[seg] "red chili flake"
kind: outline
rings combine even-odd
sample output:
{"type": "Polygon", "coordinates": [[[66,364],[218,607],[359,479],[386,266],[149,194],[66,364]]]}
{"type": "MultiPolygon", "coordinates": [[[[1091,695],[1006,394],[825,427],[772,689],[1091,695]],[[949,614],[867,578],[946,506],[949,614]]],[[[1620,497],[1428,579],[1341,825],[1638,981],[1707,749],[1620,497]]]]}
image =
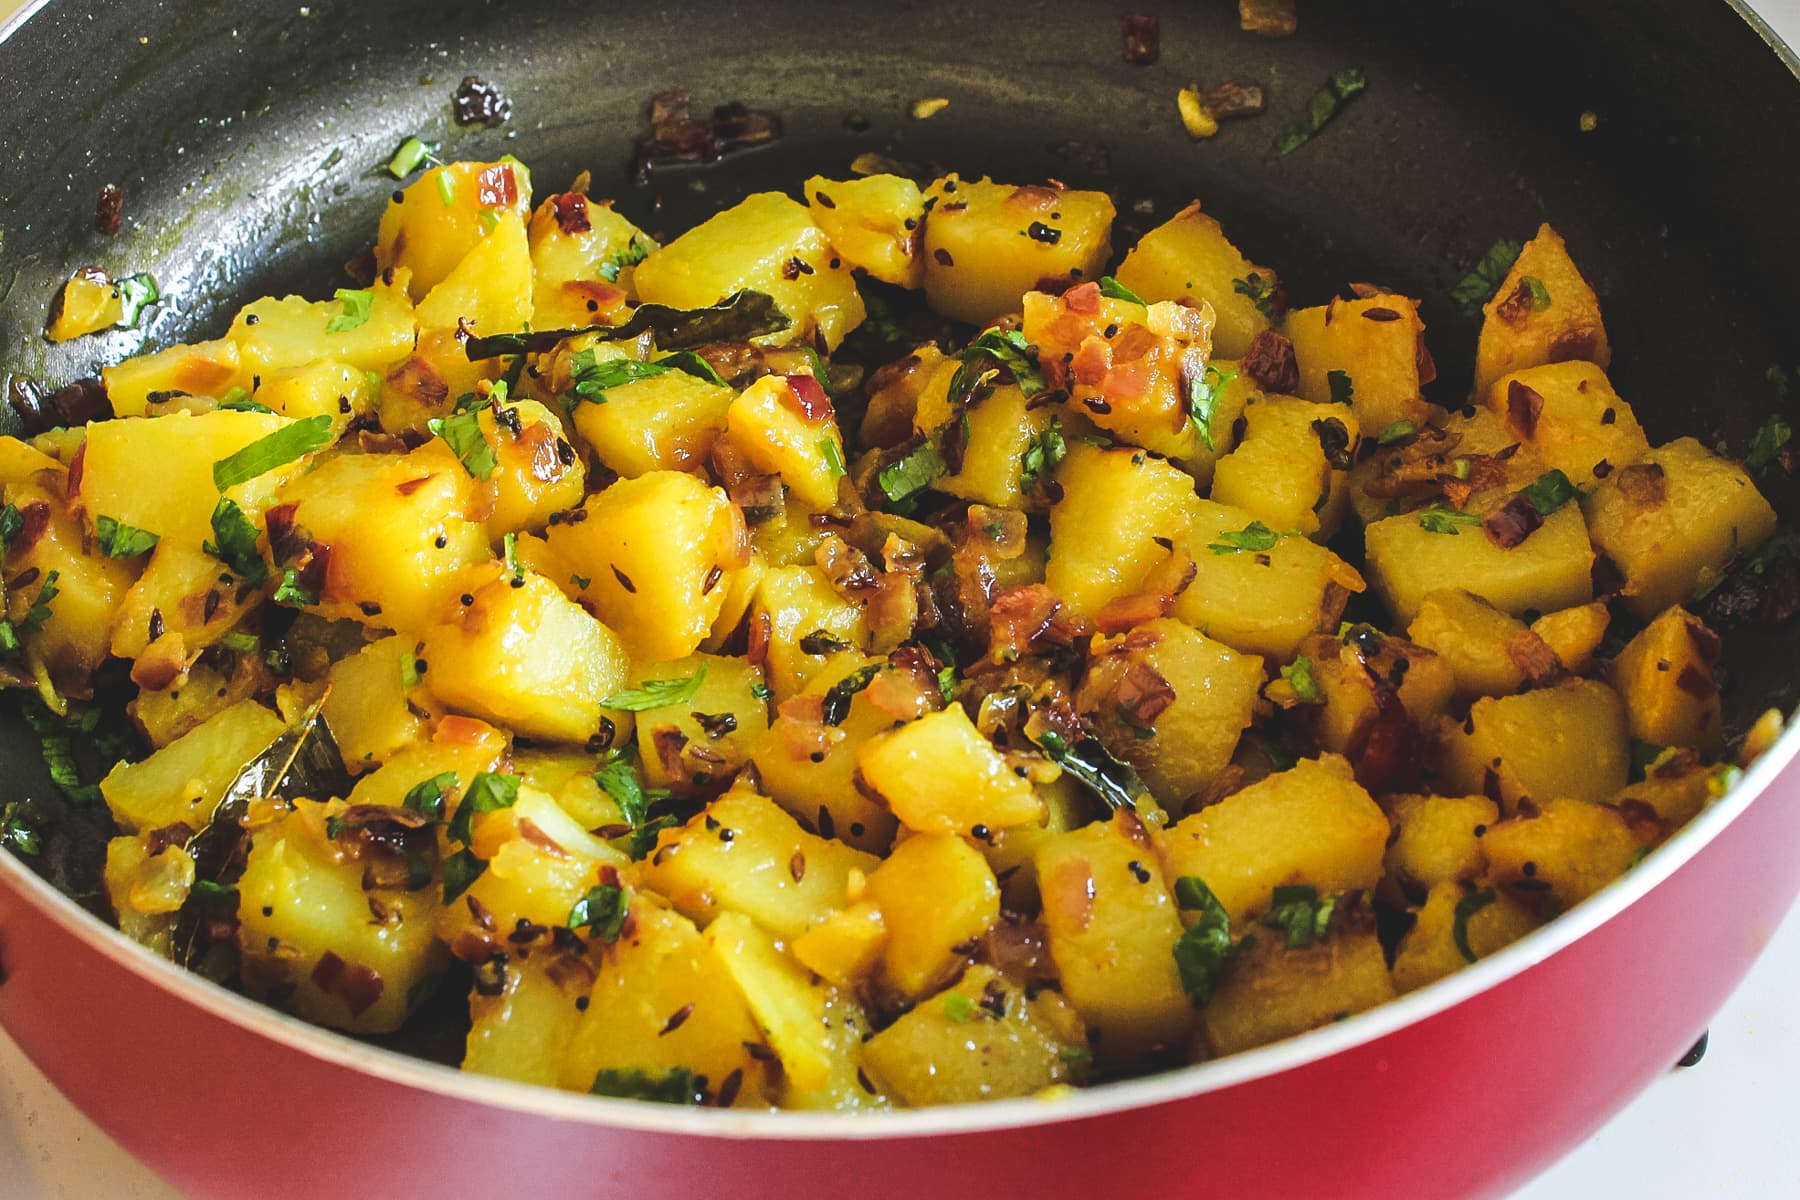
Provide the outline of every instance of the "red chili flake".
{"type": "Polygon", "coordinates": [[[1098,282],[1089,282],[1070,288],[1062,294],[1062,299],[1070,312],[1080,315],[1089,316],[1099,313],[1102,296],[1098,282]]]}
{"type": "Polygon", "coordinates": [[[110,182],[101,188],[96,201],[95,218],[96,229],[103,235],[114,236],[120,231],[124,196],[121,190],[110,182]]]}
{"type": "Polygon", "coordinates": [[[1558,336],[1549,347],[1549,361],[1553,363],[1568,361],[1591,361],[1597,347],[1598,333],[1594,328],[1585,327],[1566,331],[1558,336]]]}
{"type": "Polygon", "coordinates": [[[513,169],[510,164],[502,163],[484,168],[477,176],[477,197],[480,205],[490,208],[509,207],[517,203],[519,194],[513,169]]]}
{"type": "Polygon", "coordinates": [[[793,374],[785,376],[790,395],[795,403],[794,407],[809,421],[818,422],[830,419],[834,416],[834,409],[829,396],[816,378],[806,374],[793,374]]]}
{"type": "Polygon", "coordinates": [[[552,211],[557,224],[563,234],[571,236],[590,232],[592,227],[588,212],[587,196],[578,192],[565,192],[551,197],[552,211]]]}
{"type": "Polygon", "coordinates": [[[1688,664],[1683,667],[1676,680],[1676,686],[1681,690],[1701,700],[1710,699],[1717,691],[1716,683],[1710,675],[1692,664],[1688,664]]]}
{"type": "Polygon", "coordinates": [[[1509,421],[1524,439],[1529,440],[1534,438],[1545,401],[1542,395],[1529,386],[1515,379],[1509,383],[1507,404],[1509,421]]]}
{"type": "Polygon", "coordinates": [[[1137,65],[1153,65],[1160,57],[1160,35],[1158,18],[1153,14],[1131,13],[1122,16],[1123,36],[1123,58],[1125,62],[1137,65]]]}
{"type": "Polygon", "coordinates": [[[46,532],[51,518],[51,508],[48,502],[39,500],[28,503],[20,510],[21,527],[8,547],[8,552],[15,557],[28,553],[38,542],[46,532]]]}
{"type": "Polygon", "coordinates": [[[1516,328],[1524,324],[1534,308],[1534,298],[1529,284],[1522,279],[1516,289],[1496,307],[1495,314],[1507,324],[1516,328]]]}

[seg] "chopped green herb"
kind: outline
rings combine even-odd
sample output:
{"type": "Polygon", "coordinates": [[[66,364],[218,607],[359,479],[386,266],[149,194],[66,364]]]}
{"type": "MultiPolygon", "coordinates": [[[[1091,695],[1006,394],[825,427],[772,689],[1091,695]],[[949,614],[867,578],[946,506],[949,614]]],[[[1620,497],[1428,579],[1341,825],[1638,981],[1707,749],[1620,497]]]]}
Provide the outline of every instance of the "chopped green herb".
{"type": "MultiPolygon", "coordinates": [[[[1041,393],[1048,388],[1037,362],[1036,347],[1030,344],[1020,329],[1005,330],[988,330],[975,339],[961,355],[963,362],[968,365],[977,357],[984,355],[1003,366],[1028,398],[1041,393]]],[[[952,395],[956,394],[953,384],[952,395]]]]}
{"type": "Polygon", "coordinates": [[[1327,372],[1327,379],[1331,403],[1349,405],[1353,403],[1354,389],[1353,380],[1348,372],[1341,370],[1332,370],[1327,372]]]}
{"type": "Polygon", "coordinates": [[[1490,889],[1467,895],[1460,899],[1454,909],[1452,931],[1453,941],[1466,962],[1473,963],[1479,958],[1472,949],[1468,939],[1468,923],[1478,912],[1497,901],[1496,893],[1490,889]]]}
{"type": "Polygon", "coordinates": [[[1325,84],[1308,99],[1305,114],[1285,128],[1274,140],[1271,146],[1271,157],[1278,158],[1286,156],[1312,139],[1350,102],[1366,89],[1366,78],[1363,71],[1357,68],[1344,68],[1333,73],[1325,84]]]}
{"type": "Polygon", "coordinates": [[[1036,738],[1037,745],[1065,772],[1081,783],[1112,809],[1135,809],[1137,798],[1145,793],[1145,787],[1134,768],[1112,755],[1098,739],[1090,736],[1079,738],[1072,747],[1060,734],[1047,730],[1036,738]]]}
{"type": "Polygon", "coordinates": [[[1261,918],[1264,926],[1285,932],[1287,949],[1307,948],[1326,937],[1330,918],[1337,904],[1335,896],[1320,899],[1315,888],[1309,885],[1275,887],[1270,910],[1261,918]]]}
{"type": "Polygon", "coordinates": [[[634,826],[642,824],[655,806],[669,799],[669,792],[659,789],[647,789],[643,786],[635,761],[635,755],[628,752],[609,759],[595,774],[596,782],[618,805],[625,822],[634,826]]]}
{"type": "Polygon", "coordinates": [[[1467,317],[1479,316],[1482,308],[1495,294],[1521,253],[1523,246],[1517,241],[1501,240],[1494,243],[1467,275],[1452,289],[1451,295],[1467,317]]]}
{"type": "Polygon", "coordinates": [[[275,415],[275,410],[253,399],[248,391],[240,387],[232,387],[217,403],[217,409],[229,411],[244,411],[275,415]]]}
{"type": "Polygon", "coordinates": [[[234,630],[223,635],[218,643],[226,649],[239,654],[254,654],[260,650],[261,646],[260,638],[250,633],[234,630]]]}
{"type": "Polygon", "coordinates": [[[214,539],[203,543],[203,550],[226,565],[234,575],[250,586],[260,585],[270,573],[258,550],[258,530],[237,504],[227,497],[221,496],[210,518],[214,539]]]}
{"type": "Polygon", "coordinates": [[[576,400],[600,404],[606,403],[606,392],[630,383],[666,374],[675,368],[669,365],[626,358],[599,360],[592,348],[577,352],[570,360],[573,383],[572,394],[576,400]]]}
{"type": "Polygon", "coordinates": [[[451,840],[467,845],[472,839],[472,824],[475,816],[512,807],[516,801],[521,781],[518,776],[491,772],[479,772],[472,779],[447,829],[447,834],[451,840]]]}
{"type": "Polygon", "coordinates": [[[1435,534],[1458,535],[1461,526],[1480,526],[1481,518],[1476,514],[1457,510],[1446,506],[1439,502],[1434,502],[1418,514],[1418,523],[1424,529],[1435,534]]]}
{"type": "Polygon", "coordinates": [[[945,704],[949,704],[955,700],[959,690],[959,686],[954,667],[946,666],[938,671],[936,677],[940,695],[945,704]]]}
{"type": "Polygon", "coordinates": [[[962,1024],[967,1022],[976,1016],[977,1010],[975,1003],[966,996],[958,992],[949,992],[945,996],[942,1008],[945,1017],[954,1023],[962,1024]]]}
{"type": "Polygon", "coordinates": [[[848,473],[838,444],[836,439],[829,436],[821,440],[819,448],[834,478],[841,478],[848,473]]]}
{"type": "Polygon", "coordinates": [[[238,893],[238,886],[205,879],[197,879],[192,886],[191,893],[196,900],[205,905],[216,907],[224,905],[228,901],[235,903],[238,893]]]}
{"type": "Polygon", "coordinates": [[[1707,785],[1709,796],[1714,799],[1721,798],[1731,791],[1743,777],[1743,769],[1734,764],[1726,764],[1716,765],[1708,774],[1707,785]]]}
{"type": "Polygon", "coordinates": [[[598,272],[602,279],[610,283],[616,283],[623,268],[642,262],[648,255],[651,248],[649,244],[633,235],[626,246],[603,259],[598,268],[598,272]]]}
{"type": "Polygon", "coordinates": [[[456,787],[458,777],[454,771],[447,771],[420,782],[412,787],[403,797],[403,807],[421,814],[433,820],[440,820],[444,817],[447,793],[456,787]]]}
{"type": "Polygon", "coordinates": [[[41,852],[42,845],[41,839],[35,828],[19,815],[16,803],[8,803],[0,817],[0,844],[24,855],[35,856],[41,852]]]}
{"type": "Polygon", "coordinates": [[[1217,451],[1216,440],[1211,426],[1218,402],[1226,388],[1239,377],[1236,371],[1224,371],[1208,363],[1199,376],[1189,376],[1187,383],[1187,396],[1189,415],[1201,441],[1208,450],[1217,451]]]}
{"type": "Polygon", "coordinates": [[[1629,745],[1631,778],[1642,779],[1649,770],[1658,765],[1673,753],[1671,749],[1642,739],[1632,738],[1629,745]]]}
{"type": "Polygon", "coordinates": [[[400,661],[401,678],[404,689],[410,690],[419,686],[422,681],[418,668],[418,661],[411,652],[403,655],[400,661]]]}
{"type": "Polygon", "coordinates": [[[1273,549],[1282,538],[1297,535],[1278,533],[1260,521],[1254,521],[1241,531],[1221,532],[1218,536],[1220,540],[1207,545],[1214,554],[1227,554],[1245,551],[1262,552],[1273,549]]]}
{"type": "Polygon", "coordinates": [[[1298,698],[1304,702],[1316,704],[1324,702],[1324,697],[1315,677],[1312,659],[1308,656],[1303,655],[1296,658],[1293,664],[1280,668],[1280,676],[1289,683],[1298,698]]]}
{"type": "MultiPolygon", "coordinates": [[[[678,350],[655,359],[656,365],[685,373],[720,387],[729,386],[710,361],[703,356],[691,350],[678,350]]],[[[822,386],[827,386],[823,370],[817,376],[822,386]]],[[[817,352],[808,347],[808,351],[817,359],[817,352]]]]}
{"type": "Polygon", "coordinates": [[[894,503],[909,500],[947,472],[947,465],[933,444],[926,442],[880,470],[877,475],[878,484],[888,499],[894,503]]]}
{"type": "Polygon", "coordinates": [[[586,589],[590,587],[592,583],[591,577],[575,574],[570,574],[570,580],[571,584],[579,589],[586,589]]]}
{"type": "Polygon", "coordinates": [[[386,169],[395,179],[402,179],[424,163],[435,158],[436,146],[415,136],[409,136],[400,145],[387,164],[386,169]]]}
{"type": "Polygon", "coordinates": [[[502,536],[503,558],[508,572],[515,586],[519,586],[525,578],[525,569],[519,558],[516,532],[509,532],[502,536]]]}
{"type": "Polygon", "coordinates": [[[453,206],[456,200],[455,185],[454,181],[447,171],[440,171],[436,177],[436,184],[439,196],[443,204],[447,207],[453,206]]]}
{"type": "Polygon", "coordinates": [[[1578,490],[1560,469],[1551,469],[1540,476],[1536,481],[1522,489],[1520,493],[1540,515],[1547,518],[1579,495],[1578,490]]]}
{"type": "Polygon", "coordinates": [[[759,701],[766,703],[773,698],[774,692],[767,684],[757,681],[750,684],[749,689],[752,696],[759,701]]]}
{"type": "Polygon", "coordinates": [[[1412,436],[1418,432],[1418,424],[1410,419],[1400,419],[1389,424],[1380,431],[1377,438],[1378,445],[1389,445],[1400,441],[1412,436]]]}
{"type": "Polygon", "coordinates": [[[22,530],[24,523],[22,513],[15,504],[7,503],[0,511],[0,547],[9,547],[22,530]]]}
{"type": "Polygon", "coordinates": [[[1276,738],[1265,738],[1261,744],[1264,754],[1274,771],[1280,772],[1293,769],[1298,763],[1300,756],[1283,742],[1276,738]]]}
{"type": "Polygon", "coordinates": [[[625,711],[640,712],[675,704],[687,703],[697,692],[707,676],[707,668],[703,663],[692,675],[645,681],[635,688],[625,689],[603,698],[601,702],[604,707],[625,711]]]}
{"type": "Polygon", "coordinates": [[[1224,908],[1202,880],[1194,875],[1177,878],[1174,891],[1179,909],[1200,913],[1199,920],[1182,934],[1175,943],[1173,950],[1183,988],[1196,1006],[1205,1006],[1212,998],[1223,971],[1235,952],[1231,939],[1230,920],[1224,908]]]}
{"type": "Polygon", "coordinates": [[[132,558],[147,552],[159,542],[159,535],[134,527],[104,515],[96,516],[97,545],[107,557],[119,559],[132,558]]]}
{"type": "Polygon", "coordinates": [[[17,631],[9,619],[0,619],[0,654],[15,655],[22,645],[17,631]]]}
{"type": "Polygon", "coordinates": [[[678,1105],[699,1105],[705,1101],[705,1092],[694,1073],[686,1068],[672,1068],[658,1076],[639,1069],[604,1069],[598,1072],[589,1091],[593,1095],[678,1105]]]}
{"type": "Polygon", "coordinates": [[[1059,418],[1053,418],[1051,424],[1034,438],[1022,455],[1020,483],[1022,491],[1030,491],[1038,481],[1051,475],[1067,455],[1067,444],[1062,432],[1059,418]]]}
{"type": "Polygon", "coordinates": [[[326,327],[328,333],[348,332],[359,328],[368,322],[372,314],[373,289],[360,290],[339,288],[334,293],[335,297],[342,305],[342,312],[329,320],[326,327]]]}
{"type": "Polygon", "coordinates": [[[1770,416],[1754,435],[1744,460],[1746,468],[1755,472],[1762,472],[1775,462],[1792,440],[1792,430],[1787,420],[1778,413],[1770,416]]]}
{"type": "Polygon", "coordinates": [[[1147,305],[1143,298],[1136,293],[1119,282],[1115,277],[1108,275],[1099,277],[1098,284],[1102,296],[1113,299],[1125,301],[1141,305],[1147,305]]]}
{"type": "Polygon", "coordinates": [[[272,597],[272,602],[297,607],[307,607],[319,604],[319,597],[315,593],[307,589],[301,581],[299,569],[293,566],[283,567],[282,577],[272,597]]]}
{"type": "Polygon", "coordinates": [[[1526,275],[1522,277],[1522,282],[1527,288],[1532,300],[1532,307],[1534,311],[1541,311],[1548,308],[1551,303],[1551,297],[1544,283],[1535,276],[1526,275]]]}
{"type": "MultiPolygon", "coordinates": [[[[82,728],[87,723],[74,724],[59,718],[40,703],[36,705],[27,704],[20,709],[39,740],[40,755],[52,780],[71,804],[83,806],[100,802],[101,796],[98,785],[82,783],[73,750],[73,731],[92,734],[92,728],[82,728]]],[[[124,758],[126,747],[108,738],[105,744],[94,744],[98,757],[124,758]]],[[[99,710],[90,710],[88,716],[97,720],[99,710]]]]}
{"type": "Polygon", "coordinates": [[[332,439],[332,417],[322,414],[295,421],[259,439],[233,454],[214,463],[213,476],[217,489],[222,492],[236,485],[258,477],[280,466],[298,459],[328,444],[332,439]]]}
{"type": "Polygon", "coordinates": [[[822,705],[824,723],[831,726],[841,725],[848,714],[855,695],[866,689],[881,670],[881,663],[868,665],[850,673],[832,685],[824,695],[822,705]]]}
{"type": "Polygon", "coordinates": [[[443,861],[443,904],[448,905],[460,897],[487,869],[488,863],[466,848],[459,850],[443,861]]]}
{"type": "Polygon", "coordinates": [[[603,884],[590,889],[572,908],[566,923],[569,928],[578,931],[586,928],[598,939],[609,944],[616,943],[622,931],[628,909],[629,901],[624,889],[615,884],[603,884]]]}
{"type": "Polygon", "coordinates": [[[121,315],[116,325],[121,328],[132,329],[137,327],[144,309],[160,300],[160,290],[154,278],[147,273],[137,273],[120,278],[115,282],[122,304],[121,315]]]}
{"type": "Polygon", "coordinates": [[[497,455],[481,428],[479,422],[480,408],[446,417],[428,419],[427,426],[430,432],[444,440],[455,453],[467,472],[474,478],[485,480],[492,476],[498,465],[497,455]]]}
{"type": "Polygon", "coordinates": [[[1273,277],[1266,277],[1258,272],[1252,272],[1247,277],[1233,280],[1233,289],[1235,293],[1243,295],[1251,299],[1255,307],[1266,319],[1273,320],[1275,316],[1275,299],[1277,280],[1273,277]]]}

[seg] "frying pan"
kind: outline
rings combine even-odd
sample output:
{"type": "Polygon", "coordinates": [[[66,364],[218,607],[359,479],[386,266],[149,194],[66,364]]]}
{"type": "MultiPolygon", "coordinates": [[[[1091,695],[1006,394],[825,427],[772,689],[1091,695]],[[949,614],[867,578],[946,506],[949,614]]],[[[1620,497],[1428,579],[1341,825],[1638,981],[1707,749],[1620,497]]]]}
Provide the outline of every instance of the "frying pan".
{"type": "MultiPolygon", "coordinates": [[[[1740,450],[1773,403],[1764,368],[1793,362],[1794,198],[1800,195],[1800,64],[1741,5],[1690,0],[1427,0],[1305,5],[1298,37],[1269,42],[1238,32],[1229,2],[1161,4],[1161,63],[1144,68],[1121,61],[1118,5],[1033,0],[860,4],[312,3],[175,0],[160,5],[43,5],[0,32],[0,358],[11,372],[60,383],[144,346],[216,332],[242,300],[271,291],[328,292],[393,184],[378,169],[405,134],[442,138],[456,158],[518,153],[552,187],[586,167],[637,223],[667,234],[752,191],[843,169],[861,151],[1021,182],[1047,177],[1113,190],[1123,212],[1118,246],[1198,195],[1254,259],[1278,264],[1299,302],[1315,303],[1352,278],[1422,296],[1438,362],[1467,364],[1476,331],[1445,299],[1452,284],[1491,242],[1555,221],[1602,297],[1615,347],[1614,378],[1657,442],[1688,431],[1740,450]],[[640,187],[625,172],[646,97],[668,87],[781,112],[787,135],[778,145],[702,170],[660,172],[640,187]],[[153,271],[168,298],[145,328],[50,347],[39,336],[45,303],[70,266],[153,271]],[[1195,145],[1175,121],[1174,91],[1192,80],[1262,82],[1274,112],[1195,145]],[[1334,68],[1365,68],[1370,89],[1311,145],[1270,162],[1268,142],[1334,68]],[[498,129],[453,130],[447,99],[464,73],[480,73],[511,94],[515,115],[498,129]],[[110,240],[94,232],[93,197],[106,181],[125,189],[126,230],[110,240]],[[952,102],[927,122],[907,118],[909,102],[934,95],[952,102]]],[[[0,854],[0,1020],[39,1067],[117,1140],[193,1196],[699,1195],[1006,1197],[1121,1194],[1459,1197],[1494,1194],[1520,1183],[1591,1132],[1686,1050],[1747,969],[1800,888],[1800,733],[1789,732],[1736,789],[1620,882],[1535,935],[1441,983],[1326,1029],[1210,1065],[1043,1100],[852,1118],[671,1109],[521,1088],[308,1027],[155,960],[83,912],[92,872],[61,856],[45,878],[0,854]]],[[[1764,707],[1794,707],[1800,629],[1746,628],[1728,639],[1727,721],[1739,731],[1764,707]]],[[[0,724],[6,794],[55,801],[17,724],[0,724]]],[[[1469,381],[1447,368],[1435,398],[1457,403],[1469,381]]],[[[1770,496],[1791,522],[1798,497],[1781,481],[1770,496]]]]}

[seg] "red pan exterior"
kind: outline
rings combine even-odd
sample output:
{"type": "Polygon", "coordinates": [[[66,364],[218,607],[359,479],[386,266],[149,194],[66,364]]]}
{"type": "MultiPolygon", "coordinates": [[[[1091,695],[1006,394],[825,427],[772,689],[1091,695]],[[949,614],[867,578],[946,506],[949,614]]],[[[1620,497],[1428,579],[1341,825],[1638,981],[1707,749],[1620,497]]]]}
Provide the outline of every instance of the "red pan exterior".
{"type": "Polygon", "coordinates": [[[238,998],[173,986],[167,970],[6,863],[0,865],[0,1021],[50,1079],[121,1143],[193,1197],[366,1197],[631,1196],[636,1200],[688,1200],[725,1191],[744,1197],[930,1197],[934,1200],[1120,1195],[1379,1198],[1495,1196],[1529,1178],[1599,1127],[1684,1052],[1746,973],[1800,888],[1800,764],[1790,762],[1735,819],[1702,821],[1663,853],[1689,861],[1581,937],[1582,909],[1506,952],[1517,967],[1484,988],[1434,1012],[1431,989],[1406,1000],[1429,1014],[1384,1030],[1381,1011],[1285,1047],[1115,1091],[1117,1109],[1058,1120],[1098,1099],[1011,1108],[1002,1127],[981,1109],[951,1110],[926,1122],[849,1119],[822,1133],[817,1123],[755,1123],[727,1137],[717,1132],[732,1116],[604,1104],[482,1082],[311,1032],[257,1032],[272,1020],[238,998]],[[679,1129],[707,1117],[708,1134],[679,1129]]]}

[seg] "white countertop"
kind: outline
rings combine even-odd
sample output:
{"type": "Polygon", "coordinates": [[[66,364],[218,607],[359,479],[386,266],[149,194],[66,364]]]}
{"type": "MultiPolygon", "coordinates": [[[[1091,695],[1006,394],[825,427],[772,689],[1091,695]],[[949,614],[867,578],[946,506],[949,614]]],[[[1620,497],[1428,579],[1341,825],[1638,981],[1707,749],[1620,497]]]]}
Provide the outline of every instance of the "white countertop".
{"type": "MultiPolygon", "coordinates": [[[[1734,1200],[1789,1200],[1800,1195],[1800,1141],[1792,1117],[1800,1071],[1800,913],[1789,917],[1744,985],[1713,1024],[1707,1057],[1695,1068],[1670,1072],[1594,1138],[1519,1193],[1515,1200],[1596,1200],[1619,1195],[1651,1200],[1729,1196],[1734,1200]]],[[[140,1165],[61,1097],[0,1030],[0,1196],[13,1200],[179,1200],[183,1197],[140,1165]]],[[[1800,45],[1800,0],[1763,0],[1757,7],[1791,44],[1800,45]]],[[[0,18],[16,6],[16,0],[0,0],[0,18]]]]}

